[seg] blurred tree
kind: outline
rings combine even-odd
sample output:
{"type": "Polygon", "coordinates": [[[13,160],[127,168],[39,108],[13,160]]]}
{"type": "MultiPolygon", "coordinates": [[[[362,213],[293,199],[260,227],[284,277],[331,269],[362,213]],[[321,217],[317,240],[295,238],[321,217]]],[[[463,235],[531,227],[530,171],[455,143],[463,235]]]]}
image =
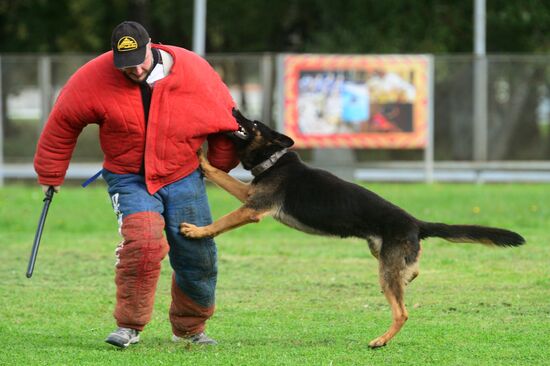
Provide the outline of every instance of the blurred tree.
{"type": "MultiPolygon", "coordinates": [[[[473,49],[473,0],[419,0],[415,1],[389,0],[207,0],[207,53],[271,52],[352,53],[398,53],[471,54],[473,49]]],[[[38,53],[81,52],[96,54],[109,50],[111,30],[123,20],[137,20],[146,26],[154,42],[192,47],[193,13],[194,0],[0,0],[0,52],[38,53]]],[[[492,0],[487,2],[487,53],[545,53],[550,51],[550,0],[492,0]]],[[[541,128],[534,116],[527,115],[525,110],[532,110],[539,101],[533,90],[550,89],[546,83],[545,70],[542,66],[523,76],[527,82],[514,84],[519,88],[512,93],[518,104],[516,110],[524,121],[522,126],[509,123],[509,129],[500,131],[501,140],[522,143],[525,139],[515,138],[541,128]]],[[[34,72],[4,74],[4,85],[14,85],[10,92],[15,93],[28,81],[34,82],[36,76],[34,72]]],[[[451,92],[449,96],[449,106],[462,111],[455,116],[457,121],[467,120],[465,101],[457,102],[451,92]]],[[[513,117],[501,111],[497,104],[491,104],[493,123],[498,124],[513,117]]],[[[471,74],[468,70],[446,81],[452,85],[469,85],[471,74]]],[[[511,157],[500,147],[492,153],[498,157],[511,157]]],[[[545,134],[547,140],[546,147],[550,145],[550,133],[545,134]]],[[[233,75],[240,75],[240,70],[235,69],[233,75]]],[[[462,157],[465,151],[454,151],[462,157]]],[[[550,158],[550,147],[546,153],[550,158]]]]}
{"type": "Polygon", "coordinates": [[[523,0],[519,1],[495,0],[487,1],[488,10],[487,15],[487,52],[497,52],[501,53],[514,52],[548,52],[550,49],[550,40],[548,37],[550,30],[550,2],[545,0],[523,0]]]}
{"type": "MultiPolygon", "coordinates": [[[[346,52],[381,53],[472,53],[473,1],[435,0],[419,0],[414,2],[397,0],[278,0],[207,0],[207,52],[346,52]]],[[[192,38],[193,0],[44,0],[0,0],[0,52],[100,52],[108,49],[111,29],[124,19],[141,21],[149,30],[153,39],[168,44],[175,44],[190,48],[192,38]]],[[[550,30],[550,2],[543,0],[492,0],[487,2],[487,51],[491,53],[506,52],[547,52],[550,48],[550,41],[547,36],[550,30]]]]}
{"type": "Polygon", "coordinates": [[[103,1],[85,0],[57,0],[53,2],[46,0],[0,0],[0,52],[98,52],[110,49],[109,40],[112,27],[104,25],[111,23],[115,25],[118,19],[122,19],[127,11],[126,1],[120,0],[103,1]]]}

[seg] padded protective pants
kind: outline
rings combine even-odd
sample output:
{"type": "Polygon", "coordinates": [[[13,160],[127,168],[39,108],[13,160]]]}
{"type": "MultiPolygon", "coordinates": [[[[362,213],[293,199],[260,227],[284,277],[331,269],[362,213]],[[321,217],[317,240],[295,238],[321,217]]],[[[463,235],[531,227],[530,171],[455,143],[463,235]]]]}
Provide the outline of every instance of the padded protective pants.
{"type": "Polygon", "coordinates": [[[153,195],[149,194],[146,189],[143,176],[132,174],[114,174],[104,169],[103,176],[109,186],[109,192],[115,212],[119,220],[120,229],[123,239],[116,250],[117,258],[115,281],[117,289],[117,301],[114,314],[118,326],[130,328],[141,331],[151,318],[156,288],[160,272],[161,262],[168,251],[173,272],[172,280],[172,301],[170,309],[170,320],[174,334],[180,337],[199,333],[204,330],[206,320],[213,315],[215,304],[215,291],[217,275],[217,250],[213,239],[190,240],[179,233],[179,224],[184,221],[200,226],[208,225],[212,222],[203,180],[199,171],[166,186],[153,195]]]}

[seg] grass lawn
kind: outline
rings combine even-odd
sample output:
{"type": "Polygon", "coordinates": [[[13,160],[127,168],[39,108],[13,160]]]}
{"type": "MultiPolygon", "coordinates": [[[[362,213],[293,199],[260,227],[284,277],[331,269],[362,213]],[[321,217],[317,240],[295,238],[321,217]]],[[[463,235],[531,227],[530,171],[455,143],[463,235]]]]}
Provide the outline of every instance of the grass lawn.
{"type": "MultiPolygon", "coordinates": [[[[390,310],[378,286],[377,263],[362,240],[311,236],[290,229],[270,219],[229,232],[217,238],[219,253],[219,278],[217,294],[217,311],[208,324],[207,333],[221,343],[215,348],[185,347],[171,342],[168,315],[171,269],[165,259],[152,321],[144,331],[139,345],[120,351],[102,341],[115,326],[112,316],[115,295],[114,276],[114,249],[119,240],[116,220],[102,181],[87,188],[65,187],[54,198],[46,225],[33,278],[27,280],[25,273],[43,197],[38,187],[10,186],[0,189],[0,365],[411,365],[550,365],[550,185],[408,185],[376,184],[369,187],[424,220],[499,226],[520,232],[528,241],[522,248],[488,248],[481,245],[448,243],[437,238],[424,241],[420,276],[407,288],[406,299],[410,317],[404,329],[385,348],[370,350],[367,346],[369,341],[385,331],[391,322],[390,310]]],[[[215,218],[239,206],[237,201],[211,185],[208,190],[215,218]]]]}

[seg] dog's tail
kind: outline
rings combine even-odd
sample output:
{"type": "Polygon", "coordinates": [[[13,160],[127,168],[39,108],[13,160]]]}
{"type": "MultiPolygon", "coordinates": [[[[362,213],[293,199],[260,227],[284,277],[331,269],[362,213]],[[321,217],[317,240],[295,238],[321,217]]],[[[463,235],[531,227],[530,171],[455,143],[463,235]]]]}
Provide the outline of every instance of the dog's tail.
{"type": "Polygon", "coordinates": [[[466,243],[480,243],[488,245],[493,245],[502,247],[513,246],[513,247],[525,244],[525,239],[517,233],[508,230],[497,228],[472,225],[451,225],[440,223],[420,222],[419,224],[419,238],[422,239],[430,237],[439,237],[451,242],[466,243]]]}

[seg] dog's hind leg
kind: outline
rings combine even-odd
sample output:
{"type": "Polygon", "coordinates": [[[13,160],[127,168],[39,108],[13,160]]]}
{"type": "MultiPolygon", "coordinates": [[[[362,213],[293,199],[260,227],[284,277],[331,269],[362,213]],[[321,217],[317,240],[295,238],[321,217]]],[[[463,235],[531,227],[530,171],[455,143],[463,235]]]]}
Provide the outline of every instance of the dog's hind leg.
{"type": "Polygon", "coordinates": [[[391,308],[392,314],[392,323],[389,329],[382,335],[376,338],[369,343],[369,347],[374,348],[384,346],[399,332],[407,320],[408,318],[408,313],[405,307],[404,300],[404,284],[399,274],[394,272],[390,273],[383,268],[384,266],[381,261],[380,277],[380,281],[383,292],[391,308]]]}
{"type": "Polygon", "coordinates": [[[392,314],[392,323],[389,329],[382,335],[376,338],[369,343],[369,347],[374,348],[384,346],[401,330],[408,318],[408,313],[404,301],[404,290],[406,285],[418,275],[418,260],[419,246],[408,242],[392,248],[388,251],[381,250],[379,261],[379,279],[382,290],[391,308],[392,314]],[[417,253],[410,253],[411,250],[417,253]]]}

